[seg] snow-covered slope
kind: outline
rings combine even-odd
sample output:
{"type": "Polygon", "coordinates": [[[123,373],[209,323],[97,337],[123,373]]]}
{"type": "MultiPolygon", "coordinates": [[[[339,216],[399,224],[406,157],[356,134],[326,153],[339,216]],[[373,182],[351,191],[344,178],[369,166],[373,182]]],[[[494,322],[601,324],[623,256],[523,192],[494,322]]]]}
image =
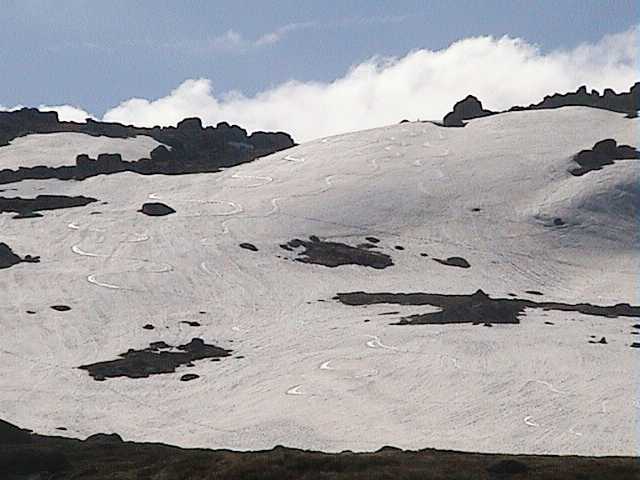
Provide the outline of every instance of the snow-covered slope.
{"type": "MultiPolygon", "coordinates": [[[[178,445],[256,449],[280,444],[326,450],[372,450],[386,444],[407,448],[437,447],[476,451],[593,454],[635,454],[640,402],[636,401],[640,349],[629,347],[640,338],[631,334],[638,319],[587,315],[573,311],[527,309],[519,324],[390,325],[402,316],[436,310],[428,306],[387,305],[345,306],[332,298],[341,291],[468,294],[480,289],[493,297],[573,304],[637,304],[637,249],[638,165],[624,160],[577,178],[569,174],[574,154],[607,137],[637,147],[638,120],[604,110],[570,107],[553,110],[507,113],[471,121],[465,128],[442,128],[429,123],[408,123],[314,141],[217,174],[139,176],[129,172],[78,181],[42,180],[0,186],[17,189],[2,195],[28,197],[45,194],[94,196],[99,202],[85,207],[43,212],[43,218],[13,220],[9,214],[0,215],[1,238],[19,255],[41,255],[41,263],[22,263],[0,272],[0,409],[5,419],[48,435],[63,425],[73,437],[114,430],[129,440],[166,442],[178,445]],[[199,360],[172,373],[140,378],[117,377],[98,382],[78,366],[116,359],[130,349],[140,350],[159,340],[177,347],[195,338],[234,352],[219,361],[199,360]],[[328,266],[298,262],[298,250],[285,244],[312,236],[356,246],[372,236],[380,240],[375,250],[391,256],[394,265],[379,269],[356,265],[328,266]],[[161,201],[178,212],[164,217],[149,217],[137,212],[142,204],[161,201]],[[464,257],[471,268],[445,266],[433,258],[464,257]],[[186,372],[200,375],[194,381],[179,381],[186,372]],[[54,311],[51,305],[68,305],[71,311],[54,311]],[[257,252],[238,246],[250,242],[257,252]],[[592,343],[605,336],[608,344],[592,343]]],[[[20,144],[21,152],[37,165],[52,161],[40,138],[25,137],[20,144]]],[[[70,142],[68,156],[92,147],[95,138],[85,137],[86,146],[70,142]]],[[[0,167],[15,161],[8,147],[0,148],[0,167]]]]}

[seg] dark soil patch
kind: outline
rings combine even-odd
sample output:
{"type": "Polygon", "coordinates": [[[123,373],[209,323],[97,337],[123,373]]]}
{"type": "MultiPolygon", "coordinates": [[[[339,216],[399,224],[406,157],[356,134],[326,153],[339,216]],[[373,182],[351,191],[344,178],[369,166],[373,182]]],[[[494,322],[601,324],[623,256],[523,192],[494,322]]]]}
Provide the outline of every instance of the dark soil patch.
{"type": "Polygon", "coordinates": [[[174,209],[167,205],[163,203],[157,202],[152,202],[150,203],[144,203],[141,208],[138,212],[142,213],[149,216],[164,216],[175,213],[177,212],[174,209]]]}
{"type": "Polygon", "coordinates": [[[254,245],[250,243],[246,243],[246,242],[244,243],[240,243],[239,246],[241,248],[255,252],[259,251],[258,250],[258,248],[254,245]]]}
{"type": "Polygon", "coordinates": [[[110,480],[159,479],[292,480],[296,479],[357,480],[382,480],[505,479],[534,478],[538,480],[576,479],[623,480],[635,480],[640,477],[640,465],[635,457],[599,457],[483,454],[431,449],[407,451],[389,447],[384,447],[374,452],[359,452],[325,453],[277,446],[270,450],[240,452],[227,450],[185,449],[157,443],[123,442],[120,437],[112,438],[112,434],[92,436],[86,440],[32,434],[13,425],[0,421],[0,470],[8,480],[20,478],[38,478],[110,480]],[[10,428],[14,430],[10,437],[2,434],[10,428]]]}
{"type": "Polygon", "coordinates": [[[151,375],[173,373],[177,367],[207,358],[214,358],[218,359],[230,356],[232,351],[212,345],[208,345],[201,338],[193,338],[189,343],[175,347],[169,345],[162,341],[151,343],[149,347],[141,350],[132,350],[120,355],[120,359],[79,366],[80,369],[87,370],[94,379],[100,381],[110,378],[122,377],[137,378],[145,378],[151,375]]]}
{"type": "Polygon", "coordinates": [[[600,170],[607,165],[613,165],[616,161],[623,160],[635,160],[640,159],[640,152],[634,147],[626,145],[618,145],[615,139],[606,139],[596,143],[590,150],[582,150],[572,158],[579,166],[570,170],[570,173],[575,176],[581,176],[592,171],[600,170]]]}
{"type": "Polygon", "coordinates": [[[556,302],[535,302],[530,300],[513,298],[492,298],[480,289],[471,295],[457,295],[422,293],[369,293],[361,292],[339,293],[333,298],[346,305],[353,306],[363,306],[377,304],[416,305],[428,305],[442,309],[441,311],[407,316],[402,318],[396,325],[471,323],[518,324],[525,309],[542,309],[546,311],[568,311],[610,318],[623,317],[640,317],[640,306],[632,306],[628,304],[618,304],[611,306],[599,306],[586,303],[576,304],[567,304],[556,302]]]}
{"type": "Polygon", "coordinates": [[[383,269],[393,265],[392,259],[389,255],[376,251],[360,248],[337,242],[330,242],[321,240],[315,236],[310,236],[309,241],[297,239],[293,239],[287,243],[287,246],[294,250],[300,248],[304,249],[295,260],[299,262],[326,266],[331,268],[345,265],[357,265],[379,269],[383,269]]]}
{"type": "Polygon", "coordinates": [[[36,212],[41,211],[81,207],[97,201],[93,198],[81,196],[72,197],[55,195],[39,195],[34,198],[22,198],[18,197],[8,198],[0,197],[0,213],[9,212],[19,213],[13,219],[42,217],[42,215],[36,212]]]}
{"type": "Polygon", "coordinates": [[[59,312],[66,312],[71,310],[71,307],[70,307],[66,305],[54,305],[50,307],[52,309],[59,312]]]}
{"type": "Polygon", "coordinates": [[[470,268],[470,265],[467,260],[461,257],[450,257],[446,259],[438,259],[434,258],[433,260],[441,264],[448,266],[463,268],[470,268]]]}

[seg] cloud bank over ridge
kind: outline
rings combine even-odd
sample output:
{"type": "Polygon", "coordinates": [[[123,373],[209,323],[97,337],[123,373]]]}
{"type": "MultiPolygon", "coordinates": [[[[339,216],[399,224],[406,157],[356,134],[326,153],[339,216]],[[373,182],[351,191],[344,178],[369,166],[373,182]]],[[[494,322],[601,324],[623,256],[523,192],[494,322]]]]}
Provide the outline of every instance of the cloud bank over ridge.
{"type": "MultiPolygon", "coordinates": [[[[298,142],[338,133],[375,127],[397,122],[402,119],[440,119],[454,103],[468,94],[475,94],[488,109],[500,109],[537,102],[550,93],[574,90],[581,85],[600,90],[609,87],[617,91],[626,91],[639,77],[637,48],[640,25],[626,31],[606,36],[596,43],[580,45],[571,49],[544,52],[538,47],[518,38],[473,37],[461,40],[442,50],[415,50],[400,58],[374,58],[354,66],[343,76],[331,82],[300,82],[292,80],[249,97],[239,92],[216,93],[210,79],[188,79],[164,97],[152,100],[137,98],[127,100],[105,113],[103,119],[141,126],[174,125],[184,117],[200,116],[205,124],[215,124],[220,121],[236,123],[249,130],[283,130],[292,134],[298,142]]],[[[59,110],[62,119],[78,119],[87,113],[75,107],[61,106],[47,108],[59,110]]]]}

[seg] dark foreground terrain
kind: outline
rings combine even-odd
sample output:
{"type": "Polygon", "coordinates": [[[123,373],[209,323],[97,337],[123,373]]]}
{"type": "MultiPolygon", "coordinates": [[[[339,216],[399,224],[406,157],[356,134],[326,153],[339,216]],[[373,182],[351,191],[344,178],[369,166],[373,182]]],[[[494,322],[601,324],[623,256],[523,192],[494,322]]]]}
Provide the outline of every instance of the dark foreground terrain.
{"type": "Polygon", "coordinates": [[[0,475],[3,480],[32,480],[79,479],[120,480],[136,479],[179,480],[222,479],[226,480],[289,479],[463,479],[573,479],[577,480],[598,479],[637,480],[640,476],[640,462],[638,458],[620,457],[531,456],[468,453],[428,449],[417,451],[405,451],[388,447],[369,453],[346,452],[331,454],[278,447],[268,451],[242,452],[223,450],[183,449],[162,444],[123,442],[118,435],[98,434],[83,440],[35,435],[0,420],[0,475]]]}

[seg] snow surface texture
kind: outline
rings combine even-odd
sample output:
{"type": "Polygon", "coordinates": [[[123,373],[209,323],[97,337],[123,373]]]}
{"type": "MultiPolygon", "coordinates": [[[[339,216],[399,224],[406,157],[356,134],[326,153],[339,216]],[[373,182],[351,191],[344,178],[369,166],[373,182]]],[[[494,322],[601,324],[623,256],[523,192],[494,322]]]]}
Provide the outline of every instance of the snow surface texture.
{"type": "MultiPolygon", "coordinates": [[[[507,298],[509,292],[530,300],[607,305],[626,302],[637,305],[637,213],[640,179],[636,162],[619,162],[578,178],[569,174],[572,155],[607,137],[636,147],[638,120],[603,110],[570,107],[553,110],[508,113],[470,121],[465,128],[442,128],[429,123],[409,123],[317,140],[216,174],[140,176],[130,172],[75,181],[26,181],[11,185],[11,196],[31,197],[39,193],[93,197],[106,204],[44,212],[43,218],[15,220],[0,214],[1,238],[19,255],[41,255],[39,264],[22,263],[0,272],[0,410],[6,420],[48,435],[63,425],[71,436],[83,437],[96,432],[118,432],[127,440],[165,442],[178,445],[249,450],[284,445],[325,450],[373,450],[387,444],[413,449],[429,447],[478,451],[599,455],[635,455],[640,404],[637,400],[639,349],[631,348],[634,318],[606,318],[567,312],[528,310],[517,325],[439,325],[393,326],[400,316],[427,312],[430,307],[383,305],[352,307],[331,300],[338,291],[468,293],[481,289],[493,297],[507,298]],[[146,349],[152,341],[181,346],[196,338],[234,352],[219,361],[201,360],[168,374],[97,381],[78,366],[116,359],[130,349],[146,349]],[[311,237],[357,245],[371,235],[381,240],[376,250],[392,256],[394,265],[381,269],[348,264],[334,268],[294,261],[296,253],[279,247],[295,238],[311,237]],[[148,217],[137,212],[144,202],[164,202],[177,212],[165,217],[148,217]],[[471,268],[450,267],[432,260],[463,256],[471,268]],[[186,373],[200,375],[195,381],[178,381],[186,373]],[[607,344],[588,343],[592,336],[607,338],[607,344]],[[69,305],[70,311],[52,311],[51,305],[69,305]],[[238,247],[242,242],[256,246],[257,251],[238,247]]],[[[39,164],[58,164],[43,143],[55,135],[20,138],[23,159],[39,164]]],[[[67,151],[57,150],[62,159],[92,149],[103,139],[75,135],[67,151]]],[[[0,148],[2,164],[21,163],[9,147],[0,148]]]]}
{"type": "Polygon", "coordinates": [[[0,148],[0,168],[34,167],[40,165],[44,165],[52,167],[75,165],[77,155],[83,153],[93,158],[102,153],[120,153],[123,160],[131,161],[149,157],[152,150],[161,144],[149,136],[141,136],[125,139],[105,137],[89,137],[85,133],[63,133],[37,134],[16,138],[7,146],[0,148]]]}

